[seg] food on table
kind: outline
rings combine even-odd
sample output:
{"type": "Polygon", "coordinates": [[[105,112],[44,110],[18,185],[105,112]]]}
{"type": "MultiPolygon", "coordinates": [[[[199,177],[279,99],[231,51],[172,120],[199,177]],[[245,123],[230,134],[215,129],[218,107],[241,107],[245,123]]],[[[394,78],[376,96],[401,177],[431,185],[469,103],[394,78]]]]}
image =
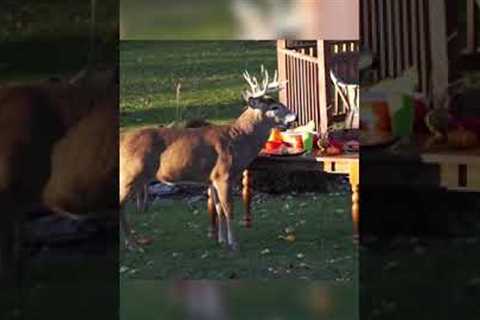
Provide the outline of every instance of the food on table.
{"type": "Polygon", "coordinates": [[[448,109],[444,108],[435,108],[427,112],[425,116],[425,123],[428,129],[433,136],[439,139],[445,136],[446,132],[447,132],[451,117],[448,111],[448,109]]]}
{"type": "Polygon", "coordinates": [[[282,133],[279,128],[275,128],[271,130],[271,133],[269,137],[268,141],[283,141],[283,138],[282,133]]]}
{"type": "Polygon", "coordinates": [[[372,131],[391,132],[391,123],[388,105],[386,101],[379,100],[377,101],[368,101],[362,102],[361,107],[361,118],[360,129],[364,131],[372,131]]]}
{"type": "Polygon", "coordinates": [[[297,127],[291,130],[294,132],[314,132],[315,130],[315,122],[312,120],[310,120],[306,125],[297,127]]]}
{"type": "Polygon", "coordinates": [[[396,140],[395,139],[395,138],[391,133],[387,132],[376,132],[362,131],[360,132],[359,141],[361,146],[371,146],[386,145],[391,143],[396,140]]]}
{"type": "Polygon", "coordinates": [[[327,155],[334,156],[334,155],[338,155],[342,153],[342,149],[337,146],[333,145],[331,145],[327,147],[325,151],[327,155]]]}
{"type": "Polygon", "coordinates": [[[280,148],[283,143],[284,142],[278,141],[267,141],[265,145],[265,150],[268,152],[274,151],[275,150],[279,148],[280,148]]]}
{"type": "Polygon", "coordinates": [[[455,148],[469,148],[474,147],[478,145],[478,138],[475,132],[473,132],[462,127],[454,130],[447,133],[447,140],[449,145],[455,148]]]}
{"type": "Polygon", "coordinates": [[[301,133],[289,131],[282,133],[283,141],[286,142],[290,143],[293,146],[300,149],[303,149],[303,137],[302,133],[301,133]]]}
{"type": "Polygon", "coordinates": [[[351,141],[347,141],[343,146],[343,150],[346,152],[359,152],[359,142],[355,140],[349,140],[351,141]]]}

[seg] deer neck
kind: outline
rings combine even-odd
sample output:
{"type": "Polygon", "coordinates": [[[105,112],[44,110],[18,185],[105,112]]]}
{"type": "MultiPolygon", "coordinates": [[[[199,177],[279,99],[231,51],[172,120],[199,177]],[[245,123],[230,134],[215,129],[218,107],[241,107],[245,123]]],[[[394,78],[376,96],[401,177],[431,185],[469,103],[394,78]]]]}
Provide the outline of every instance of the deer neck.
{"type": "Polygon", "coordinates": [[[234,142],[240,149],[245,157],[256,157],[256,156],[266,141],[273,127],[273,122],[267,119],[265,119],[260,111],[248,108],[233,124],[230,129],[230,136],[234,142]]]}

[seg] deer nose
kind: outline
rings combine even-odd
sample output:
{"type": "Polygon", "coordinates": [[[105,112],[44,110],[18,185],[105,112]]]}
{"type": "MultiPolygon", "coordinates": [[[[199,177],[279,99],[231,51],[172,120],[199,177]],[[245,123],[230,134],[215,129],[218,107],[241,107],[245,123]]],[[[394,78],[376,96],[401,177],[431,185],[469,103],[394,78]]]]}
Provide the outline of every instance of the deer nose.
{"type": "Polygon", "coordinates": [[[286,116],[285,120],[287,123],[291,123],[297,121],[297,117],[298,118],[296,113],[290,113],[286,116]]]}

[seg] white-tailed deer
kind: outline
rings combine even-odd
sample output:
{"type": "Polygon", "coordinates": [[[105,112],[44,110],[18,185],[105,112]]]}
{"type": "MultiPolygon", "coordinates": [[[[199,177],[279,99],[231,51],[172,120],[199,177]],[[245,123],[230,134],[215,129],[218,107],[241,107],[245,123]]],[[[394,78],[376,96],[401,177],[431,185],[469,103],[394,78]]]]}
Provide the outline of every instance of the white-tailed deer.
{"type": "MultiPolygon", "coordinates": [[[[136,196],[136,205],[137,213],[142,213],[146,212],[149,208],[149,188],[147,183],[141,189],[137,191],[136,196]]],[[[197,119],[192,119],[179,122],[170,123],[169,127],[184,128],[196,128],[203,127],[211,125],[210,123],[202,119],[197,119]]]]}
{"type": "MultiPolygon", "coordinates": [[[[235,250],[237,246],[232,225],[233,213],[232,190],[236,180],[255,158],[268,138],[272,127],[286,127],[297,119],[297,115],[267,94],[281,90],[282,86],[277,80],[277,73],[270,82],[268,72],[262,67],[263,78],[260,84],[257,79],[245,72],[244,77],[250,88],[242,94],[247,104],[244,112],[230,125],[183,129],[168,128],[146,129],[124,133],[120,139],[120,203],[122,207],[126,200],[150,180],[155,179],[165,183],[188,184],[201,184],[209,187],[216,207],[219,228],[218,239],[219,243],[227,243],[230,249],[235,250]]],[[[132,245],[130,229],[125,216],[125,211],[121,210],[120,221],[126,237],[127,245],[132,245]]]]}
{"type": "Polygon", "coordinates": [[[18,283],[21,246],[21,226],[25,213],[39,206],[50,208],[53,212],[84,215],[94,212],[110,212],[112,218],[116,219],[118,175],[118,106],[116,74],[109,72],[91,73],[85,78],[77,78],[75,82],[63,81],[49,81],[31,84],[9,85],[0,88],[0,282],[6,281],[8,286],[20,288],[18,283]]]}

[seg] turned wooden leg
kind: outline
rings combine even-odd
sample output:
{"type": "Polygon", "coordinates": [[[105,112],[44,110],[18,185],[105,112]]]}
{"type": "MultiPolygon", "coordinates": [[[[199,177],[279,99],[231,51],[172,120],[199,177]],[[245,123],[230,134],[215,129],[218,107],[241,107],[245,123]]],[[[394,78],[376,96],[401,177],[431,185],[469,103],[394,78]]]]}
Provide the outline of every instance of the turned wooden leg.
{"type": "Polygon", "coordinates": [[[359,190],[359,186],[358,184],[352,185],[354,184],[351,185],[352,191],[352,218],[354,235],[358,237],[359,215],[360,217],[359,201],[360,197],[359,190]]]}
{"type": "Polygon", "coordinates": [[[208,215],[210,224],[208,232],[208,237],[216,240],[218,236],[217,211],[216,213],[216,210],[214,200],[213,200],[211,192],[212,192],[211,188],[208,188],[208,203],[207,201],[208,209],[208,215]]]}
{"type": "Polygon", "coordinates": [[[243,173],[242,186],[242,195],[243,201],[245,208],[244,223],[246,228],[251,228],[252,224],[251,204],[252,196],[252,175],[250,171],[246,169],[243,173]]]}
{"type": "Polygon", "coordinates": [[[359,203],[360,199],[359,186],[359,163],[352,163],[350,166],[349,178],[351,186],[352,192],[352,213],[351,211],[352,217],[353,229],[354,237],[358,239],[359,231],[360,208],[359,203]]]}

